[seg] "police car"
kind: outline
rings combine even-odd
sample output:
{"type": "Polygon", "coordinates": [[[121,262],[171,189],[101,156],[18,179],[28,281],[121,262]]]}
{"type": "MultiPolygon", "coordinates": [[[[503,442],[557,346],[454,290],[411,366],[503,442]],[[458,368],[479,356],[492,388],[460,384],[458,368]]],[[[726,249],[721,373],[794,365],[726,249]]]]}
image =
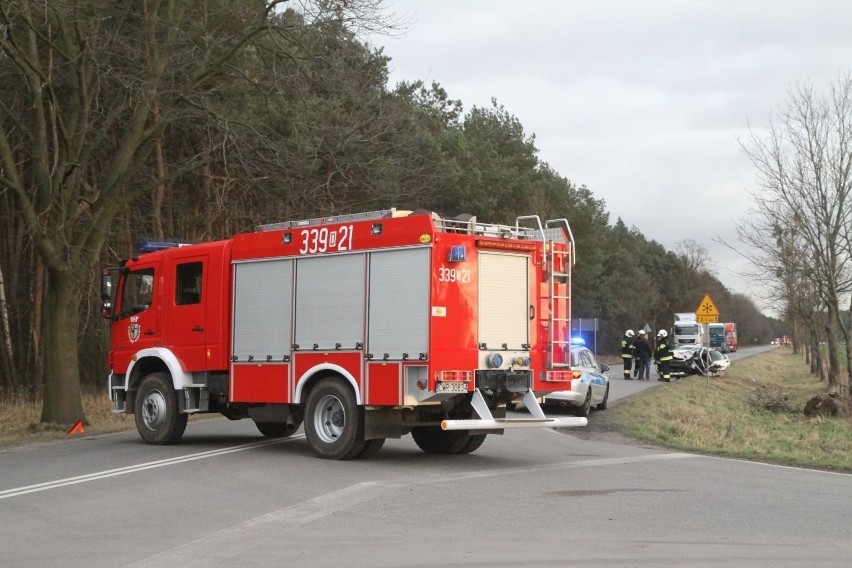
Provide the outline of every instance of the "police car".
{"type": "Polygon", "coordinates": [[[599,364],[594,355],[585,345],[581,338],[571,340],[570,351],[570,361],[572,377],[570,390],[558,391],[543,396],[543,406],[557,407],[570,409],[578,416],[589,416],[592,406],[601,411],[606,408],[609,394],[609,380],[605,373],[609,370],[609,366],[605,364],[599,364]]]}

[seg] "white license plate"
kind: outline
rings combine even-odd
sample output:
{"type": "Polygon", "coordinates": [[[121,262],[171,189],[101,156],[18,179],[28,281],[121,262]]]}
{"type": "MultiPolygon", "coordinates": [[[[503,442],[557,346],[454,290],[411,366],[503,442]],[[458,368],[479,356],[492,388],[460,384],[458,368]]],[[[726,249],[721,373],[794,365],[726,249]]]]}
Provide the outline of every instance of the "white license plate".
{"type": "Polygon", "coordinates": [[[468,382],[455,382],[444,381],[436,383],[436,393],[463,393],[468,392],[468,382]]]}

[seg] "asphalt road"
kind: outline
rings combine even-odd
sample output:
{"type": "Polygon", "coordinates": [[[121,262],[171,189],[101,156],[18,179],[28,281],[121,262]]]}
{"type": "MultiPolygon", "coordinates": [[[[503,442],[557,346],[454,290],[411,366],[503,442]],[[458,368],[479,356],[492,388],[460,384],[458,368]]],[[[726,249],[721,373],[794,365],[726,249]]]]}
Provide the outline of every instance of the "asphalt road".
{"type": "MultiPolygon", "coordinates": [[[[409,437],[388,441],[376,459],[334,463],[315,458],[300,432],[288,441],[265,441],[247,421],[209,420],[190,424],[182,444],[169,447],[146,446],[131,432],[0,451],[0,562],[3,566],[74,567],[344,566],[348,567],[609,566],[848,566],[852,551],[852,476],[680,453],[580,437],[574,430],[516,430],[489,438],[480,450],[468,456],[432,456],[421,453],[409,437]]],[[[613,380],[613,400],[662,383],[613,380]]]]}

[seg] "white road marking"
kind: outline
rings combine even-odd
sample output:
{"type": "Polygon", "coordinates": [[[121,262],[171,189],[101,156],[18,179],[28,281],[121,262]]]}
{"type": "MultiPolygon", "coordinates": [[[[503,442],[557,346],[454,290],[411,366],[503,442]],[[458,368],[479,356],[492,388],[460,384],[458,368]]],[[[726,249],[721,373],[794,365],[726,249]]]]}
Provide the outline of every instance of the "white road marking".
{"type": "Polygon", "coordinates": [[[527,473],[538,473],[548,471],[615,465],[624,465],[634,463],[667,460],[672,460],[703,457],[698,455],[682,453],[665,453],[628,457],[618,457],[582,460],[573,462],[564,462],[535,466],[472,471],[448,476],[443,476],[437,479],[414,482],[421,484],[490,477],[505,475],[515,475],[527,473]]]}
{"type": "Polygon", "coordinates": [[[379,481],[369,481],[346,487],[272,512],[232,526],[196,540],[130,564],[125,568],[160,568],[164,566],[179,566],[183,568],[203,568],[220,565],[232,566],[233,562],[248,551],[255,551],[280,540],[283,531],[292,530],[340,511],[356,506],[401,485],[379,481]]]}
{"type": "Polygon", "coordinates": [[[97,472],[89,474],[0,491],[0,500],[12,497],[103,479],[137,472],[162,467],[243,451],[268,445],[282,443],[303,437],[303,434],[282,439],[272,439],[215,450],[182,456],[130,466],[97,472]]]}
{"type": "Polygon", "coordinates": [[[427,479],[398,481],[390,479],[365,482],[345,487],[246,521],[221,530],[204,537],[162,552],[129,565],[125,568],[159,568],[163,566],[180,566],[184,568],[198,568],[216,566],[232,566],[235,561],[249,553],[267,548],[273,543],[281,540],[284,531],[293,530],[332,514],[348,509],[403,487],[524,473],[535,473],[557,470],[700,457],[692,454],[668,453],[629,457],[593,459],[536,466],[479,470],[450,475],[436,474],[427,479]]]}

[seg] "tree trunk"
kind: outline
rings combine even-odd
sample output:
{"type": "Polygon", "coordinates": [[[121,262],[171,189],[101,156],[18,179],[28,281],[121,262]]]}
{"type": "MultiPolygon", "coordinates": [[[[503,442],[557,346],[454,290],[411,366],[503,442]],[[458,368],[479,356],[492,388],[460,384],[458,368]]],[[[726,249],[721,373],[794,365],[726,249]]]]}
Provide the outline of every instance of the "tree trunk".
{"type": "MultiPolygon", "coordinates": [[[[794,319],[792,327],[793,328],[792,335],[792,342],[793,354],[799,354],[800,352],[801,335],[800,331],[800,327],[797,319],[794,319]]],[[[806,353],[807,351],[807,346],[803,346],[806,353]]]]}
{"type": "Polygon", "coordinates": [[[0,386],[7,385],[11,386],[17,383],[15,375],[15,363],[14,350],[12,344],[11,331],[5,292],[5,284],[3,276],[2,266],[0,264],[0,332],[2,332],[2,358],[3,364],[0,370],[3,374],[0,378],[0,386]]]}
{"type": "Polygon", "coordinates": [[[44,370],[44,361],[42,349],[43,342],[42,329],[44,310],[45,288],[45,267],[38,256],[33,255],[34,274],[31,291],[32,304],[31,322],[29,328],[32,334],[29,343],[31,351],[28,356],[27,367],[30,371],[29,376],[25,379],[28,388],[33,395],[37,394],[38,387],[42,385],[44,370]]]}
{"type": "Polygon", "coordinates": [[[826,367],[823,354],[820,348],[818,339],[815,334],[812,338],[809,349],[811,353],[811,373],[814,375],[819,377],[820,382],[825,382],[827,379],[826,367]]]}
{"type": "Polygon", "coordinates": [[[41,422],[57,424],[63,426],[72,425],[79,420],[88,423],[83,413],[78,360],[77,331],[79,314],[78,304],[82,295],[83,287],[78,275],[71,271],[48,268],[48,289],[44,309],[44,389],[41,422]]]}
{"type": "Polygon", "coordinates": [[[840,381],[840,365],[838,353],[838,342],[835,334],[836,324],[835,312],[829,305],[825,330],[826,329],[828,357],[828,385],[830,389],[839,389],[840,381]]]}
{"type": "Polygon", "coordinates": [[[849,389],[852,385],[852,337],[849,336],[852,335],[852,297],[850,297],[849,311],[847,311],[848,320],[845,322],[841,321],[841,328],[844,337],[846,350],[846,375],[841,385],[840,396],[843,399],[849,399],[852,394],[849,389]]]}
{"type": "Polygon", "coordinates": [[[804,345],[804,359],[806,364],[809,365],[810,371],[812,375],[817,375],[818,371],[814,348],[813,347],[813,342],[804,345]]]}
{"type": "MultiPolygon", "coordinates": [[[[163,206],[166,194],[166,187],[163,181],[154,188],[152,196],[152,224],[153,236],[158,239],[163,239],[164,235],[162,214],[163,206]]],[[[165,160],[162,139],[158,139],[155,144],[154,153],[156,162],[157,174],[161,180],[165,179],[165,160]]],[[[159,103],[154,102],[152,109],[153,122],[160,122],[160,110],[159,103]]]]}

